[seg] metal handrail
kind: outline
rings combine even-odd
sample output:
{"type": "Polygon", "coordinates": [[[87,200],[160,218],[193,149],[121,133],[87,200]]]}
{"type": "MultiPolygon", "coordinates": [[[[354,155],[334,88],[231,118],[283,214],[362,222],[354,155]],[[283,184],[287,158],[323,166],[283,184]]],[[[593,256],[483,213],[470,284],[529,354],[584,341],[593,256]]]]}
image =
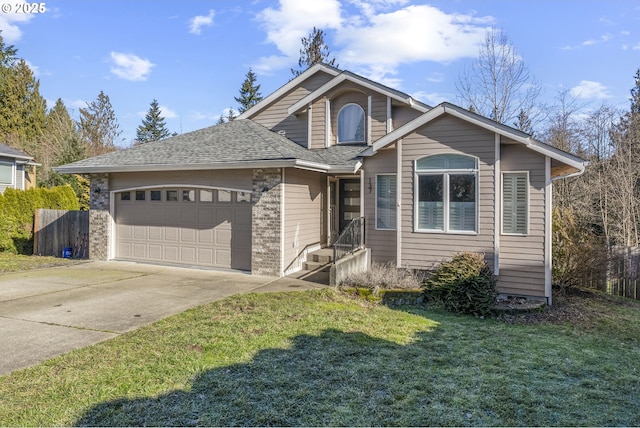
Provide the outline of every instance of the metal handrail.
{"type": "Polygon", "coordinates": [[[365,217],[359,217],[351,220],[349,224],[347,225],[333,245],[333,262],[335,262],[349,254],[359,249],[364,248],[365,244],[365,217]]]}

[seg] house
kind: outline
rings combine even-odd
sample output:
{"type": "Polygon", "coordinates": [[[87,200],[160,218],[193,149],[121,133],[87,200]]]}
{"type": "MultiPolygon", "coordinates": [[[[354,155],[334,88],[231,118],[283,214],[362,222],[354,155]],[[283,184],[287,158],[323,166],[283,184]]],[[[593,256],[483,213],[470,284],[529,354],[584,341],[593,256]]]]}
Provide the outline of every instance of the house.
{"type": "Polygon", "coordinates": [[[56,168],[58,172],[88,174],[91,179],[91,213],[90,256],[95,259],[121,259],[208,266],[244,270],[260,275],[282,276],[298,270],[313,251],[331,245],[353,219],[365,218],[367,258],[375,262],[391,262],[402,268],[427,269],[462,250],[484,253],[497,276],[499,293],[551,300],[551,181],[584,172],[585,161],[538,141],[528,135],[445,102],[433,108],[400,92],[347,71],[318,63],[298,76],[229,123],[203,129],[148,144],[95,157],[56,168]]]}
{"type": "Polygon", "coordinates": [[[23,190],[27,190],[36,186],[36,166],[40,165],[34,161],[34,158],[19,150],[0,143],[0,193],[2,193],[8,188],[23,190]]]}

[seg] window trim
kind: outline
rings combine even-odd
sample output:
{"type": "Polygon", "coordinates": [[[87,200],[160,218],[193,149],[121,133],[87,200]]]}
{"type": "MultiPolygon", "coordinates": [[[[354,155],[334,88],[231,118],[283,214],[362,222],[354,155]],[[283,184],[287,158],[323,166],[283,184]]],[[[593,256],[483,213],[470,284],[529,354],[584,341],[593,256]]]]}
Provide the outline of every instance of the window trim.
{"type": "Polygon", "coordinates": [[[500,234],[507,236],[528,236],[530,233],[530,199],[530,172],[527,170],[518,170],[514,171],[501,171],[500,188],[500,234]],[[526,177],[526,224],[524,233],[516,232],[504,232],[504,209],[505,205],[504,196],[504,178],[505,174],[513,174],[511,175],[524,174],[526,177]]]}
{"type": "Polygon", "coordinates": [[[375,230],[382,230],[393,231],[397,230],[398,223],[397,206],[397,193],[398,179],[396,173],[379,173],[375,175],[375,194],[374,196],[375,200],[374,204],[375,214],[375,230]],[[395,227],[391,228],[384,228],[378,227],[378,178],[382,176],[395,177],[396,179],[396,191],[393,196],[395,203],[392,208],[396,211],[395,227]]]}
{"type": "Polygon", "coordinates": [[[367,126],[366,121],[367,117],[365,109],[360,105],[356,103],[350,102],[341,107],[336,117],[336,138],[337,144],[362,144],[366,143],[367,135],[367,126]],[[355,106],[359,108],[362,113],[363,131],[362,141],[340,141],[340,123],[341,125],[340,116],[345,108],[350,106],[355,106]]]}
{"type": "Polygon", "coordinates": [[[7,182],[0,182],[0,185],[9,187],[10,186],[15,186],[16,184],[16,166],[15,162],[1,160],[0,165],[7,166],[9,166],[11,170],[10,182],[6,183],[7,182]]]}
{"type": "Polygon", "coordinates": [[[479,158],[476,156],[451,152],[423,156],[413,161],[414,178],[413,191],[413,201],[414,205],[413,222],[413,231],[417,233],[447,234],[454,235],[479,235],[479,209],[480,205],[479,196],[479,158]],[[449,175],[470,175],[474,177],[475,205],[475,230],[462,230],[450,229],[449,223],[450,217],[449,184],[450,182],[449,175]],[[428,175],[439,176],[443,176],[443,229],[425,229],[419,227],[419,177],[428,175]],[[474,160],[475,168],[471,169],[418,169],[418,162],[424,159],[435,156],[441,156],[444,155],[454,155],[467,157],[474,160]]]}

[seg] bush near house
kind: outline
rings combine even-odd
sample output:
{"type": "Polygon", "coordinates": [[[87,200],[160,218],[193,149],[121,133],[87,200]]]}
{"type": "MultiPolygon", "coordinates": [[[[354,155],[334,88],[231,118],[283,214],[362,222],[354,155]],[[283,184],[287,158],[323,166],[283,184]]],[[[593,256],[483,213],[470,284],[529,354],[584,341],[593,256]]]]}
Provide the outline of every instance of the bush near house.
{"type": "Polygon", "coordinates": [[[35,210],[41,208],[65,210],[79,210],[80,206],[75,193],[70,186],[60,186],[49,189],[45,188],[34,188],[26,190],[5,189],[4,194],[0,194],[0,251],[23,254],[31,254],[33,250],[33,226],[35,210]]]}
{"type": "Polygon", "coordinates": [[[448,311],[479,316],[489,315],[496,302],[496,279],[491,269],[485,260],[482,254],[467,252],[463,252],[453,256],[452,260],[441,263],[433,272],[429,278],[425,280],[423,285],[426,298],[440,301],[448,311]]]}

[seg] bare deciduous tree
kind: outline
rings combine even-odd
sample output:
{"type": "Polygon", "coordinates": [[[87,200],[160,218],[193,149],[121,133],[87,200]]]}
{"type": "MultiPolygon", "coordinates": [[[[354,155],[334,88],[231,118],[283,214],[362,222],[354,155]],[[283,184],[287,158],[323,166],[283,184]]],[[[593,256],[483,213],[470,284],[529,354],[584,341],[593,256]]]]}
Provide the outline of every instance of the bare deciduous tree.
{"type": "Polygon", "coordinates": [[[493,28],[486,32],[484,43],[480,46],[479,54],[470,68],[465,68],[457,80],[456,85],[462,105],[467,105],[471,110],[504,124],[528,124],[526,132],[531,132],[531,121],[535,121],[537,115],[535,108],[540,92],[540,88],[531,76],[521,57],[516,51],[504,31],[493,28]]]}

